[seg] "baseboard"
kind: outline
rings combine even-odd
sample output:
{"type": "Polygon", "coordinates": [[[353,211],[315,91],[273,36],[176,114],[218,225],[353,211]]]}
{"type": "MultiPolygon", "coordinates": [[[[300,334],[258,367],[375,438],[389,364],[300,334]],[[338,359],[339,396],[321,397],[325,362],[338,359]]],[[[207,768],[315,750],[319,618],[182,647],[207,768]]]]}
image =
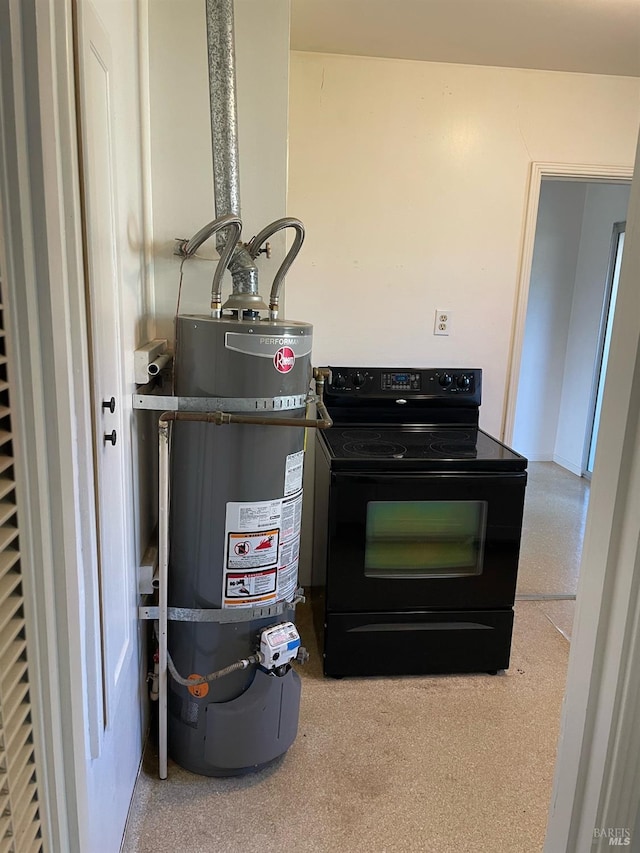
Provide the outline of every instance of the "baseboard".
{"type": "Polygon", "coordinates": [[[552,461],[564,468],[568,470],[572,473],[578,476],[582,476],[582,470],[581,466],[577,465],[563,457],[554,453],[552,461]]]}
{"type": "Polygon", "coordinates": [[[543,452],[537,452],[533,451],[529,452],[521,447],[517,448],[517,452],[526,457],[529,462],[551,462],[555,461],[552,452],[545,453],[543,452]]]}
{"type": "Polygon", "coordinates": [[[533,451],[529,452],[525,448],[519,447],[517,452],[526,457],[529,462],[554,462],[577,476],[582,476],[582,471],[581,466],[576,465],[567,459],[550,451],[548,452],[533,451]]]}

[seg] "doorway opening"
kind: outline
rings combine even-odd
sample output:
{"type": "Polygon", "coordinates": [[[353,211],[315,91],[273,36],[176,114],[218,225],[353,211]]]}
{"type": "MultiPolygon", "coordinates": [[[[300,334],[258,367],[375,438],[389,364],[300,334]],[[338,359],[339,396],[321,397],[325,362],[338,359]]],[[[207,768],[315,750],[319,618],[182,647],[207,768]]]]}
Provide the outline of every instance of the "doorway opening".
{"type": "Polygon", "coordinates": [[[612,257],[612,233],[626,217],[631,182],[627,180],[540,174],[536,213],[528,222],[533,234],[526,285],[522,287],[518,369],[513,359],[508,442],[531,461],[517,598],[546,599],[575,599],[589,495],[589,477],[584,475],[596,448],[594,430],[606,363],[607,329],[613,315],[612,295],[616,256],[612,257]],[[546,529],[548,546],[543,548],[530,553],[527,548],[527,528],[546,529]]]}
{"type": "Polygon", "coordinates": [[[608,313],[610,288],[611,235],[615,224],[626,220],[630,184],[543,179],[541,187],[520,366],[512,444],[532,461],[555,462],[579,477],[584,473],[584,448],[593,423],[592,404],[594,379],[599,373],[608,313]]]}

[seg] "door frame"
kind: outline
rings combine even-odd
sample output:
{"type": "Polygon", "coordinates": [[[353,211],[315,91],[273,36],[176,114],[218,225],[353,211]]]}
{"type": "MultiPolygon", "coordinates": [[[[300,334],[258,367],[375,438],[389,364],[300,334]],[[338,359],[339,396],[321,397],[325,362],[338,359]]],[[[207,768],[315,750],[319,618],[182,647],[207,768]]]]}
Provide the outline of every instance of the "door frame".
{"type": "MultiPolygon", "coordinates": [[[[82,561],[93,553],[86,503],[82,498],[90,484],[92,464],[86,349],[78,176],[70,0],[3,0],[0,11],[9,16],[12,27],[0,33],[12,75],[0,80],[0,106],[6,107],[15,96],[16,122],[3,121],[0,143],[0,182],[6,221],[8,263],[14,272],[27,269],[15,293],[16,358],[21,396],[22,445],[29,464],[25,476],[30,544],[25,560],[25,593],[29,603],[29,652],[39,704],[33,711],[46,840],[49,850],[91,849],[84,799],[87,745],[83,702],[82,561]],[[39,97],[27,99],[22,70],[32,67],[39,97]],[[25,146],[28,128],[34,133],[25,146]]],[[[619,827],[637,810],[637,790],[630,783],[640,755],[640,735],[635,718],[640,702],[640,408],[640,297],[635,286],[640,274],[640,187],[638,178],[632,188],[620,289],[619,334],[611,355],[620,380],[606,389],[601,428],[607,450],[595,478],[590,504],[602,512],[590,512],[579,599],[546,849],[573,852],[591,848],[578,845],[592,834],[597,816],[619,827]]],[[[561,164],[537,164],[541,173],[530,181],[536,211],[542,174],[564,176],[628,180],[632,173],[625,167],[571,167],[561,164]]],[[[522,274],[518,299],[519,345],[513,353],[510,382],[518,374],[529,278],[522,274]]],[[[531,239],[535,216],[529,213],[524,235],[531,239]]]]}
{"type": "Polygon", "coordinates": [[[46,851],[91,849],[91,829],[87,822],[87,757],[90,753],[86,700],[86,682],[94,629],[86,603],[93,593],[86,586],[86,577],[96,575],[95,506],[86,496],[94,493],[92,436],[89,379],[76,122],[72,8],[70,0],[9,0],[0,6],[3,72],[0,93],[0,179],[6,239],[7,285],[10,289],[17,435],[23,465],[18,474],[25,534],[21,539],[34,741],[44,846],[46,851]]]}
{"type": "Polygon", "coordinates": [[[544,853],[610,850],[606,835],[595,840],[594,829],[626,829],[640,833],[637,774],[640,760],[640,729],[636,724],[640,706],[640,294],[636,286],[640,273],[640,148],[639,144],[630,195],[625,243],[607,372],[616,379],[605,383],[596,462],[591,489],[577,597],[577,605],[544,853]]]}
{"type": "Polygon", "coordinates": [[[633,177],[633,167],[577,164],[535,161],[530,164],[520,261],[507,375],[505,400],[503,408],[501,439],[508,444],[512,444],[515,421],[518,390],[527,312],[541,185],[543,179],[554,179],[585,181],[600,181],[608,183],[628,183],[633,177]]]}

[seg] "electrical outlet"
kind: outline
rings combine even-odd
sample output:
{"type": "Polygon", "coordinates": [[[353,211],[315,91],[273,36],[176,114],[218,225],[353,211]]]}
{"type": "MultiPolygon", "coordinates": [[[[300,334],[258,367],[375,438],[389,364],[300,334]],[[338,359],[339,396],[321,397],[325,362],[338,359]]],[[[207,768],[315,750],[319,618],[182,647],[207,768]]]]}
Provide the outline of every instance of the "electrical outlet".
{"type": "Polygon", "coordinates": [[[436,309],[435,314],[434,335],[448,336],[450,334],[451,318],[451,312],[445,309],[436,309]]]}

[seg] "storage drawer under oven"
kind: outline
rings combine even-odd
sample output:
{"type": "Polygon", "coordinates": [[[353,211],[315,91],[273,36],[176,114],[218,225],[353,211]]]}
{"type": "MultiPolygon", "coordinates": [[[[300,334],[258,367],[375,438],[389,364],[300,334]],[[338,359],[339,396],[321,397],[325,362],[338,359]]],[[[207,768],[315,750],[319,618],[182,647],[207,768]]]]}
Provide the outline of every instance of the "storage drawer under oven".
{"type": "Polygon", "coordinates": [[[513,624],[513,610],[500,611],[463,611],[392,613],[325,614],[324,673],[329,676],[419,675],[452,673],[493,672],[508,668],[513,624]]]}

